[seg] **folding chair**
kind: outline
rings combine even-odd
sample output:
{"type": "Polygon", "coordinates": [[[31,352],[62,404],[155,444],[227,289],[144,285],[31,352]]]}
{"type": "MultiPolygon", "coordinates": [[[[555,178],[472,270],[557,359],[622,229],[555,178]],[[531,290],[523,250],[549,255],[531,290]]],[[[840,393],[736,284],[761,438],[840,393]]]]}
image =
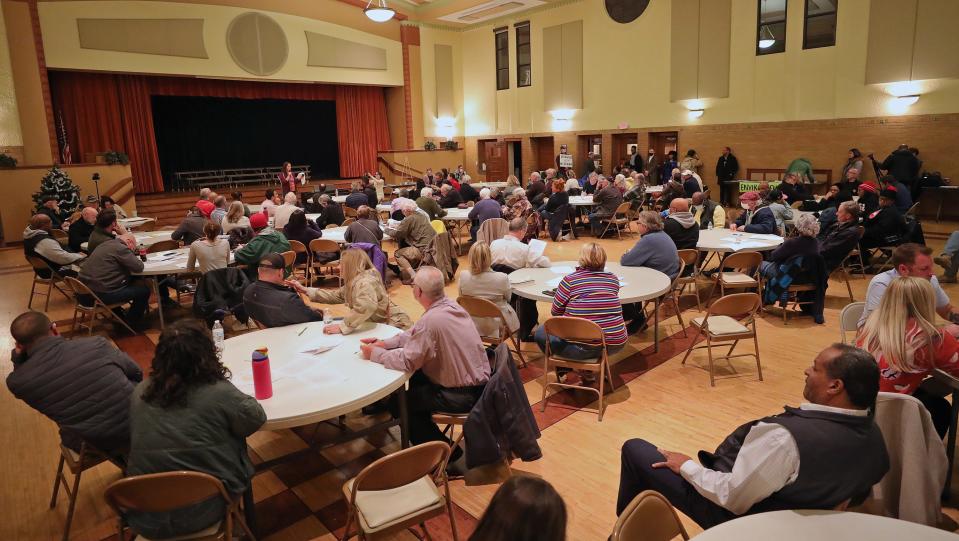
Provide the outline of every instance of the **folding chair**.
{"type": "Polygon", "coordinates": [[[845,306],[842,310],[840,316],[840,333],[841,343],[845,344],[850,343],[855,343],[855,338],[847,343],[847,332],[853,332],[854,334],[858,332],[858,322],[864,312],[865,306],[865,302],[854,302],[845,306]]]}
{"type": "Polygon", "coordinates": [[[619,516],[614,526],[610,541],[670,541],[679,535],[684,540],[688,540],[689,536],[672,505],[661,493],[651,490],[645,490],[635,497],[619,516]]]}
{"type": "Polygon", "coordinates": [[[75,306],[71,326],[71,332],[76,334],[78,327],[88,327],[88,335],[92,335],[93,330],[98,315],[104,315],[117,321],[121,324],[133,335],[138,334],[125,321],[116,314],[113,310],[126,304],[125,302],[109,304],[104,303],[93,291],[79,280],[72,277],[65,277],[65,283],[75,292],[75,306]],[[81,304],[81,296],[87,297],[93,301],[92,307],[81,304]],[[85,326],[83,322],[89,316],[89,322],[85,326]],[[83,316],[78,320],[78,314],[83,316]]]}
{"type": "Polygon", "coordinates": [[[304,258],[304,263],[293,263],[293,275],[296,276],[297,271],[302,271],[302,279],[298,278],[296,279],[305,284],[309,283],[309,275],[310,271],[311,255],[306,246],[302,242],[295,240],[288,240],[289,243],[295,255],[295,258],[299,258],[302,253],[304,258]]]}
{"type": "Polygon", "coordinates": [[[335,253],[340,254],[341,248],[337,242],[327,239],[320,238],[311,240],[308,248],[311,255],[310,260],[311,276],[313,280],[320,276],[324,277],[328,276],[332,277],[337,276],[342,286],[342,277],[339,271],[340,262],[339,257],[332,261],[324,262],[319,260],[316,255],[318,253],[335,253]],[[325,267],[327,273],[322,272],[325,267]]]}
{"type": "Polygon", "coordinates": [[[491,301],[482,298],[470,296],[461,296],[457,298],[457,302],[472,318],[490,318],[498,321],[500,334],[497,336],[481,336],[482,341],[495,347],[501,343],[511,341],[513,346],[513,349],[519,357],[523,367],[527,366],[518,338],[518,331],[510,333],[505,317],[499,307],[491,301]]]}
{"type": "Polygon", "coordinates": [[[46,297],[44,309],[45,312],[49,310],[50,295],[55,287],[68,301],[71,297],[61,288],[59,284],[69,287],[64,280],[64,277],[51,267],[43,260],[38,257],[32,256],[27,256],[26,258],[33,268],[34,272],[28,304],[28,309],[32,309],[32,303],[35,295],[41,295],[46,297]],[[43,271],[50,272],[50,278],[44,278],[39,275],[43,271]],[[46,292],[37,290],[37,285],[46,286],[46,292]]]}
{"type": "Polygon", "coordinates": [[[755,288],[758,292],[760,284],[759,269],[762,259],[762,253],[751,251],[743,251],[728,255],[720,264],[720,269],[715,275],[716,281],[720,288],[720,296],[726,296],[725,289],[746,289],[755,288]],[[731,271],[725,271],[728,267],[731,271]]]}
{"type": "Polygon", "coordinates": [[[693,349],[707,348],[710,386],[715,386],[714,358],[712,350],[713,343],[733,342],[727,354],[715,358],[728,360],[737,357],[751,356],[756,358],[759,381],[763,381],[755,320],[756,315],[761,305],[761,299],[759,293],[737,293],[721,297],[708,307],[706,316],[693,318],[692,324],[706,339],[706,346],[694,346],[695,340],[691,341],[681,364],[685,364],[693,349]],[[733,355],[732,353],[739,340],[753,338],[755,353],[749,353],[733,355]]]}
{"type": "Polygon", "coordinates": [[[145,248],[148,255],[150,254],[175,250],[178,250],[180,247],[179,241],[170,239],[166,240],[159,241],[145,248]]]}
{"type": "Polygon", "coordinates": [[[68,540],[76,506],[82,473],[103,463],[109,461],[106,455],[85,442],[81,442],[79,453],[60,443],[60,456],[51,498],[49,506],[51,510],[55,508],[58,500],[59,489],[62,484],[65,493],[69,502],[62,539],[64,541],[68,540]],[[65,464],[73,476],[72,488],[64,473],[65,464]]]}
{"type": "Polygon", "coordinates": [[[632,232],[629,230],[630,216],[629,218],[630,202],[623,202],[617,207],[612,216],[601,221],[607,223],[600,237],[604,237],[610,227],[614,228],[617,234],[617,238],[621,240],[621,231],[625,230],[628,235],[632,232]]]}
{"type": "Polygon", "coordinates": [[[546,344],[544,360],[542,405],[540,410],[544,412],[548,402],[548,392],[550,387],[572,388],[592,392],[598,394],[598,420],[602,421],[605,407],[604,398],[604,382],[608,376],[611,388],[613,384],[611,372],[608,362],[608,354],[603,330],[593,321],[574,317],[558,316],[549,318],[543,325],[546,336],[546,344]],[[550,347],[551,337],[556,337],[570,343],[585,345],[601,345],[597,358],[590,360],[572,360],[553,354],[550,347]],[[558,382],[549,382],[549,370],[551,366],[555,368],[559,367],[600,373],[598,390],[591,387],[558,382]]]}
{"type": "Polygon", "coordinates": [[[697,310],[702,310],[701,302],[697,282],[699,275],[699,268],[697,267],[699,259],[699,251],[695,249],[685,249],[677,251],[678,257],[684,264],[685,269],[692,269],[692,272],[687,276],[683,276],[682,271],[677,279],[677,284],[680,286],[678,292],[678,298],[680,299],[685,296],[695,296],[697,303],[697,310]],[[690,292],[685,292],[687,286],[692,287],[690,292]]]}

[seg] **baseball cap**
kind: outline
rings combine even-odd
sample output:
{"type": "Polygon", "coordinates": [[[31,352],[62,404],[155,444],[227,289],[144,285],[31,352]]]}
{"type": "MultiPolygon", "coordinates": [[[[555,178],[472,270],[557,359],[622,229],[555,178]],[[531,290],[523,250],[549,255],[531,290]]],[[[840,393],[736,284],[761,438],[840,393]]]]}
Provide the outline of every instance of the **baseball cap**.
{"type": "Polygon", "coordinates": [[[251,214],[250,218],[250,225],[254,230],[258,230],[267,227],[268,223],[268,219],[265,213],[261,212],[257,213],[251,214]]]}
{"type": "Polygon", "coordinates": [[[284,269],[285,263],[284,259],[282,255],[278,253],[269,253],[264,256],[259,262],[259,266],[271,268],[276,269],[284,269]]]}
{"type": "Polygon", "coordinates": [[[759,193],[755,191],[749,191],[740,195],[740,201],[751,201],[749,200],[758,201],[760,198],[759,193]]]}

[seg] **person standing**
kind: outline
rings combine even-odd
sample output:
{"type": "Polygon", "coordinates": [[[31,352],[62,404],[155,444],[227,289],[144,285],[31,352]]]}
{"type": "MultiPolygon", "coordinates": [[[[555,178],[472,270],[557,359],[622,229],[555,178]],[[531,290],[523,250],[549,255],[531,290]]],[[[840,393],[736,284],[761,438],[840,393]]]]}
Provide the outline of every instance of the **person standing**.
{"type": "Polygon", "coordinates": [[[858,180],[858,173],[862,171],[863,165],[863,161],[861,151],[856,148],[851,148],[848,152],[847,160],[842,169],[841,178],[844,179],[849,178],[848,173],[851,169],[855,169],[858,172],[856,177],[858,180]]]}
{"type": "Polygon", "coordinates": [[[680,169],[698,173],[702,171],[703,163],[694,149],[689,149],[679,165],[680,169]]]}
{"type": "Polygon", "coordinates": [[[731,205],[731,196],[733,192],[733,184],[731,184],[739,170],[738,160],[732,152],[730,147],[723,147],[723,151],[717,162],[716,169],[716,175],[720,190],[720,205],[731,205]]]}
{"type": "Polygon", "coordinates": [[[287,161],[282,164],[281,172],[276,176],[282,187],[282,192],[284,196],[290,192],[296,193],[297,189],[296,184],[297,180],[303,177],[303,172],[296,176],[292,171],[292,166],[290,162],[287,161]]]}
{"type": "Polygon", "coordinates": [[[643,172],[648,181],[648,184],[654,186],[659,184],[660,178],[660,166],[659,159],[656,157],[655,148],[649,148],[647,157],[643,166],[643,172]]]}

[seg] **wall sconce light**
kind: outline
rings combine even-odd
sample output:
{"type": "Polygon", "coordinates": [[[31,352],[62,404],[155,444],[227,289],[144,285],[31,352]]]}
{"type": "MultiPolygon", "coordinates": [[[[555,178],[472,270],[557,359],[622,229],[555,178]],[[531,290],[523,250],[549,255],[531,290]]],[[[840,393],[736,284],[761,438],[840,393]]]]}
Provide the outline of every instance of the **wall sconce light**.
{"type": "Polygon", "coordinates": [[[573,113],[573,109],[558,109],[550,111],[550,113],[555,121],[568,121],[572,119],[573,113]]]}
{"type": "Polygon", "coordinates": [[[895,97],[894,99],[896,103],[904,107],[910,106],[916,103],[920,96],[917,94],[909,94],[895,97]]]}
{"type": "Polygon", "coordinates": [[[452,138],[455,134],[455,120],[453,117],[445,116],[437,119],[436,118],[437,134],[448,140],[452,138]]]}
{"type": "Polygon", "coordinates": [[[700,109],[691,109],[688,111],[688,115],[690,119],[697,119],[703,116],[704,112],[704,109],[698,108],[700,109]]]}

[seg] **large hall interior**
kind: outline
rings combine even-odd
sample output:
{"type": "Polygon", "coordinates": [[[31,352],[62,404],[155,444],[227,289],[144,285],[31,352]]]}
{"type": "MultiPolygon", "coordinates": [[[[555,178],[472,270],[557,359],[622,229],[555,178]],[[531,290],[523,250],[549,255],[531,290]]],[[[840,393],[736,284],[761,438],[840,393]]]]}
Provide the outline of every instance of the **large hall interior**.
{"type": "Polygon", "coordinates": [[[959,224],[959,0],[0,0],[0,364],[2,540],[29,541],[416,539],[498,541],[947,540],[959,533],[959,477],[955,463],[959,385],[959,224]]]}

